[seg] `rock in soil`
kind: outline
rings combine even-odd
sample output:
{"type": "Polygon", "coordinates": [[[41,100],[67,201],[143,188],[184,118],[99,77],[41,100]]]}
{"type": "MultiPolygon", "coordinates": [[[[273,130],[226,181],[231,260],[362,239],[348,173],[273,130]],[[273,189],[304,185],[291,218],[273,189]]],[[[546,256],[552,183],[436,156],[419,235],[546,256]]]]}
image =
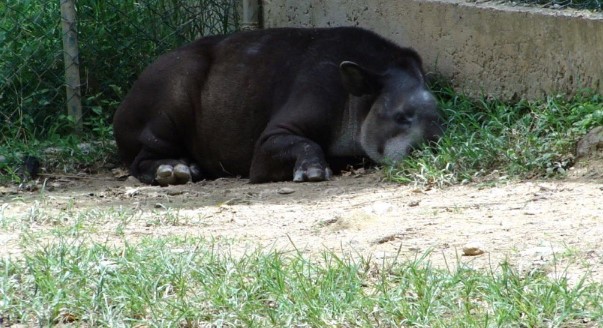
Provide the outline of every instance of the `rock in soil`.
{"type": "Polygon", "coordinates": [[[593,129],[589,132],[578,142],[576,154],[578,158],[587,157],[593,155],[598,151],[603,150],[603,126],[600,126],[593,129]]]}
{"type": "Polygon", "coordinates": [[[476,256],[485,253],[485,249],[482,243],[473,241],[475,242],[470,242],[466,244],[463,248],[463,255],[468,256],[476,256]]]}

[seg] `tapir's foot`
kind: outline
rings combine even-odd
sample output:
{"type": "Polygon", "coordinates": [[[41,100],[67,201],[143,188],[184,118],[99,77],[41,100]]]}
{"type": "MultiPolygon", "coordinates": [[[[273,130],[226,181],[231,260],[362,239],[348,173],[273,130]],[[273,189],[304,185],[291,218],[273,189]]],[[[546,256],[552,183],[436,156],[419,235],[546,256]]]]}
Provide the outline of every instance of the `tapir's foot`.
{"type": "Polygon", "coordinates": [[[293,182],[307,182],[305,181],[313,182],[317,182],[321,181],[330,180],[333,174],[331,169],[327,166],[320,165],[316,164],[312,165],[305,165],[303,163],[294,170],[293,182]]]}
{"type": "Polygon", "coordinates": [[[265,141],[258,145],[255,151],[250,169],[250,183],[260,183],[274,181],[285,181],[293,178],[293,182],[314,182],[330,180],[333,174],[325,158],[322,148],[315,142],[307,138],[296,135],[280,134],[276,134],[265,138],[259,137],[265,141]]]}
{"type": "Polygon", "coordinates": [[[199,167],[195,164],[190,165],[182,164],[171,165],[169,164],[163,164],[158,167],[156,173],[155,177],[155,181],[161,186],[174,185],[185,184],[191,181],[195,181],[201,175],[199,167]]]}

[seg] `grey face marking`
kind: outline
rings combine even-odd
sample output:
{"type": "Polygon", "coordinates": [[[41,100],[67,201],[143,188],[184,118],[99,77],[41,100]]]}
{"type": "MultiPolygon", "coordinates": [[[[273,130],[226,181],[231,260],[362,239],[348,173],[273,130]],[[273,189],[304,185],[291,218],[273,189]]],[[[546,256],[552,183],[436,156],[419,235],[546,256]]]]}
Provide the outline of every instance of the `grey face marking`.
{"type": "Polygon", "coordinates": [[[413,147],[417,145],[425,138],[426,128],[437,115],[437,106],[435,98],[426,88],[421,74],[413,75],[403,71],[391,72],[391,78],[387,80],[381,94],[377,99],[363,123],[361,128],[360,139],[361,145],[367,156],[377,163],[394,162],[400,161],[410,153],[413,147]]]}

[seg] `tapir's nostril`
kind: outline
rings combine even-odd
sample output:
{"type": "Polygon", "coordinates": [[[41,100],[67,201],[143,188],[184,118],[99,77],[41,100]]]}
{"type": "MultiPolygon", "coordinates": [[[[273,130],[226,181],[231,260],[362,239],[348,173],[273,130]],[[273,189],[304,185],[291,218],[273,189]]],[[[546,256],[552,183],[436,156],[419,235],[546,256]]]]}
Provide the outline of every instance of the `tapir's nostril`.
{"type": "Polygon", "coordinates": [[[409,113],[399,112],[395,114],[394,115],[393,119],[397,124],[402,125],[411,125],[413,120],[414,113],[409,115],[409,113]]]}

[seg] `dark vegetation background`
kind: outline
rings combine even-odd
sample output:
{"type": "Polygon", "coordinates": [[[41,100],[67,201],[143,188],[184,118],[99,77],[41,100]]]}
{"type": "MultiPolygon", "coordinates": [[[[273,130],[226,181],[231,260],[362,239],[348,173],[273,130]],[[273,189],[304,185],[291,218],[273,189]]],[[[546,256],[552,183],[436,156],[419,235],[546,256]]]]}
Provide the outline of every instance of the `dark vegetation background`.
{"type": "MultiPolygon", "coordinates": [[[[202,36],[235,31],[239,28],[238,0],[86,0],[76,2],[84,118],[89,129],[105,127],[116,107],[140,71],[160,54],[202,36]]],[[[57,134],[67,134],[72,130],[66,116],[60,1],[18,0],[19,1],[0,1],[0,144],[8,141],[44,138],[57,134]]]]}

